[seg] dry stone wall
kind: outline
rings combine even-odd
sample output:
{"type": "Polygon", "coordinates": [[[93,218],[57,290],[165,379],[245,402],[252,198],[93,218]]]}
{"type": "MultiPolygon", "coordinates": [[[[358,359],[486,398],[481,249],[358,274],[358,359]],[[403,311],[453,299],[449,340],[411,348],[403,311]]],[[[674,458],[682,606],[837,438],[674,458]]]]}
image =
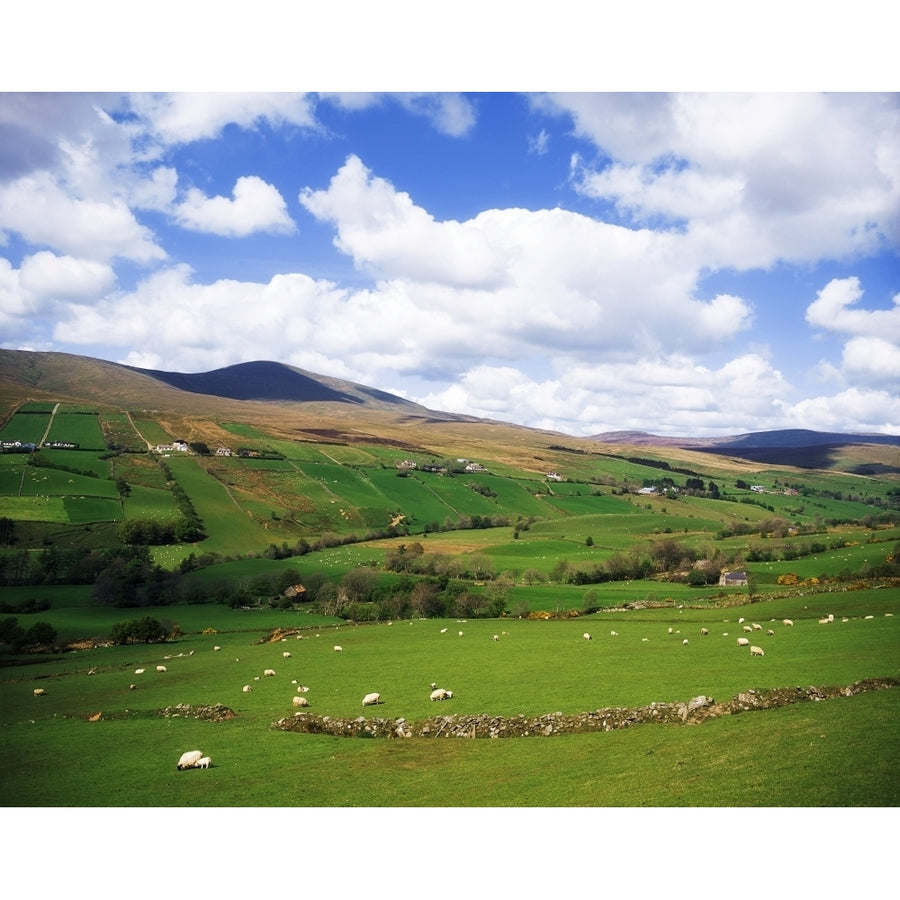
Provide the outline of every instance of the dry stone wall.
{"type": "Polygon", "coordinates": [[[652,703],[647,706],[632,708],[610,708],[576,714],[551,713],[539,716],[443,715],[413,723],[404,718],[360,717],[349,719],[298,712],[272,724],[272,728],[292,732],[350,737],[421,738],[455,737],[464,738],[546,737],[557,735],[614,730],[649,723],[697,725],[708,719],[750,711],[776,708],[799,702],[819,701],[841,696],[851,696],[865,691],[887,689],[900,684],[900,678],[871,678],[847,686],[803,687],[743,691],[727,702],[718,702],[706,696],[698,696],[686,701],[652,703]]]}

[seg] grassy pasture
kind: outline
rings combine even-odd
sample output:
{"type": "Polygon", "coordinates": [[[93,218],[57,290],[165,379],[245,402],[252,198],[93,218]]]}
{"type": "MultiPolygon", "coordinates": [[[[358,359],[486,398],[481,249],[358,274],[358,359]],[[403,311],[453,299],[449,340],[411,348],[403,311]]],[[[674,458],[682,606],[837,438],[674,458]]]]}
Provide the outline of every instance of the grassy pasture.
{"type": "Polygon", "coordinates": [[[103,450],[107,445],[96,413],[91,414],[68,412],[58,412],[53,417],[52,424],[47,437],[47,442],[63,441],[77,444],[81,450],[103,450]]]}
{"type": "Polygon", "coordinates": [[[50,413],[24,413],[18,410],[0,430],[0,441],[7,442],[19,441],[23,443],[40,443],[51,419],[50,413]]]}
{"type": "Polygon", "coordinates": [[[301,639],[262,645],[253,643],[265,627],[296,622],[287,613],[242,613],[218,607],[168,609],[182,622],[222,628],[217,635],[190,634],[170,645],[110,647],[3,670],[0,698],[6,764],[0,799],[5,805],[69,806],[895,806],[900,800],[898,766],[900,691],[892,690],[729,717],[693,727],[647,725],[603,734],[497,740],[369,740],[286,734],[269,729],[270,722],[292,714],[293,679],[309,686],[310,711],[320,715],[406,717],[413,720],[446,713],[539,714],[683,699],[703,693],[723,700],[745,689],[800,684],[843,684],[874,675],[895,676],[900,672],[900,607],[886,592],[864,592],[853,598],[856,614],[849,622],[820,626],[816,618],[827,606],[803,610],[803,597],[754,605],[753,615],[777,633],[765,640],[766,657],[754,658],[736,646],[736,610],[664,610],[600,614],[570,622],[418,620],[362,627],[310,623],[301,639]],[[217,724],[185,717],[161,718],[156,710],[177,704],[226,703],[238,716],[217,724]],[[212,770],[177,773],[173,765],[182,751],[197,745],[214,757],[212,770]],[[436,705],[427,700],[430,680],[454,689],[454,700],[436,705]],[[361,710],[362,693],[375,689],[386,701],[376,709],[361,710]],[[787,629],[779,620],[790,613],[797,624],[787,629]],[[47,697],[32,697],[36,686],[45,687],[47,697]],[[97,711],[104,715],[99,723],[85,721],[97,711]],[[268,666],[277,672],[274,678],[261,677],[268,666]]]}

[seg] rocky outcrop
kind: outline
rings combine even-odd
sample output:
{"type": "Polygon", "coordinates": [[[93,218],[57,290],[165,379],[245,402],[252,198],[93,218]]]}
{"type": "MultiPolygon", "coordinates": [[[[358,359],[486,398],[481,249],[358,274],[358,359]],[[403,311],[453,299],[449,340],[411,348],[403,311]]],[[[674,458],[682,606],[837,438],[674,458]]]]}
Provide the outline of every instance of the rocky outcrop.
{"type": "Polygon", "coordinates": [[[413,724],[404,718],[358,717],[349,719],[298,712],[292,717],[279,719],[271,727],[290,732],[351,737],[422,738],[454,737],[469,738],[536,737],[612,730],[650,723],[694,725],[710,718],[781,707],[799,702],[818,701],[841,696],[849,696],[866,691],[890,688],[900,684],[900,678],[873,678],[856,682],[849,686],[803,687],[743,691],[727,702],[719,702],[702,695],[686,701],[652,703],[644,707],[603,709],[577,714],[552,713],[539,716],[448,715],[432,717],[413,724]]]}

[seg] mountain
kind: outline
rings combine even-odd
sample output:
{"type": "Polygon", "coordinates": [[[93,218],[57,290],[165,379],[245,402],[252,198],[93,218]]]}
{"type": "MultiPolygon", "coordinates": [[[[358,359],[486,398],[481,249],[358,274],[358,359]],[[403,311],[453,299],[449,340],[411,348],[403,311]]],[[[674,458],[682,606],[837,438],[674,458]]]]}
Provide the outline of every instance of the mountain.
{"type": "MultiPolygon", "coordinates": [[[[736,457],[760,463],[796,466],[802,468],[830,468],[837,450],[862,445],[881,445],[889,447],[900,447],[900,435],[827,432],[820,432],[804,429],[782,429],[711,438],[665,437],[638,431],[618,431],[595,435],[591,439],[604,444],[623,444],[640,447],[676,448],[736,457]]],[[[900,470],[900,459],[893,465],[887,464],[887,469],[900,470]]]]}

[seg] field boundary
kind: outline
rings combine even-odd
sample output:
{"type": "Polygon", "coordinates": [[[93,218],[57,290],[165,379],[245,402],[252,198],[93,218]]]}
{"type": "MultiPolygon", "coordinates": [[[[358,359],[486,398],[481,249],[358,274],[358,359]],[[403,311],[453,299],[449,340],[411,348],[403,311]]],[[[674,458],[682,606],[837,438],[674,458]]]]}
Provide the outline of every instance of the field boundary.
{"type": "Polygon", "coordinates": [[[721,703],[705,696],[694,697],[688,701],[654,702],[646,706],[630,708],[609,708],[572,715],[557,712],[538,716],[503,717],[487,715],[462,716],[452,715],[432,717],[418,723],[410,723],[404,718],[364,718],[346,719],[298,712],[292,718],[283,718],[271,724],[274,729],[297,733],[369,738],[450,737],[471,738],[547,737],[557,735],[616,730],[642,724],[700,724],[708,719],[745,712],[779,708],[800,702],[814,702],[840,697],[848,697],[868,691],[888,689],[900,685],[900,679],[891,677],[874,677],[858,681],[848,686],[819,686],[766,689],[748,689],[721,703]]]}

